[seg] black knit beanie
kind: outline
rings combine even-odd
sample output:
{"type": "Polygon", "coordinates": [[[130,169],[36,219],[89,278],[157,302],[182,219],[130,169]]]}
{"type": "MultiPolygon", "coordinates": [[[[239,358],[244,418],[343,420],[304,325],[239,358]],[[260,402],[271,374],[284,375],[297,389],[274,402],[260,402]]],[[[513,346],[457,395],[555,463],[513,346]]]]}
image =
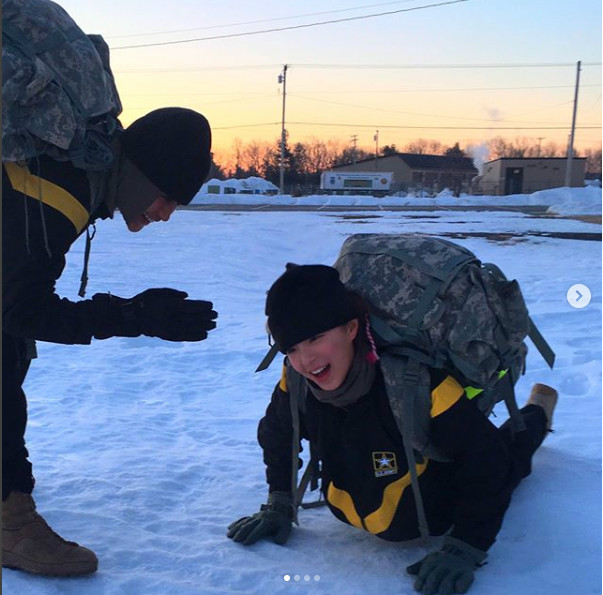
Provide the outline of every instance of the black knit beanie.
{"type": "Polygon", "coordinates": [[[296,265],[288,263],[286,272],[277,279],[268,292],[265,309],[268,320],[269,331],[280,351],[285,353],[294,345],[313,336],[344,324],[361,314],[357,303],[340,280],[336,269],[323,265],[296,265]]]}
{"type": "Polygon", "coordinates": [[[121,145],[126,156],[171,200],[183,204],[188,204],[198,191],[208,175],[211,163],[211,132],[209,124],[204,116],[190,109],[174,107],[156,109],[133,122],[121,135],[121,145]]]}

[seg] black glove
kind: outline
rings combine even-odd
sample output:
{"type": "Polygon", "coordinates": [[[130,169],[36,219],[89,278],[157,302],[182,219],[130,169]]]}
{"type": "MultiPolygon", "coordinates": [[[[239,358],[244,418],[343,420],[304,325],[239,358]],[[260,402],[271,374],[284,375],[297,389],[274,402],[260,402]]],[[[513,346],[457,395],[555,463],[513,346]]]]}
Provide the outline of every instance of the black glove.
{"type": "Polygon", "coordinates": [[[415,590],[426,595],[449,595],[466,593],[474,579],[474,569],[482,564],[486,557],[486,553],[452,537],[446,537],[442,550],[428,555],[422,560],[406,568],[408,573],[417,576],[414,585],[415,590]]]}
{"type": "Polygon", "coordinates": [[[187,300],[188,293],[166,288],[147,290],[130,299],[126,299],[107,294],[95,294],[92,299],[97,316],[97,331],[93,334],[98,340],[114,336],[135,336],[144,335],[172,341],[199,341],[207,338],[208,331],[216,327],[215,319],[217,315],[211,302],[196,300],[187,300]]]}
{"type": "Polygon", "coordinates": [[[261,538],[271,536],[274,542],[280,545],[284,544],[288,538],[291,531],[293,512],[292,498],[288,492],[273,492],[269,494],[268,504],[262,505],[260,511],[252,516],[244,517],[228,526],[227,536],[237,542],[247,545],[253,544],[261,538]]]}

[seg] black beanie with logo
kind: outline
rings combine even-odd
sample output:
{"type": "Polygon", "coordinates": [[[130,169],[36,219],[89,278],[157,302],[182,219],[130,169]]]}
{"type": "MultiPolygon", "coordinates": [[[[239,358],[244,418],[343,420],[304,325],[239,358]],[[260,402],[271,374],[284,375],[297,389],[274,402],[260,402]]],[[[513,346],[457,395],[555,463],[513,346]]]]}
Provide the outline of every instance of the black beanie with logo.
{"type": "Polygon", "coordinates": [[[288,263],[286,272],[277,279],[268,292],[265,309],[269,331],[280,351],[284,354],[294,345],[311,337],[341,325],[361,315],[359,304],[340,281],[338,271],[332,267],[324,265],[297,265],[288,263]]]}
{"type": "Polygon", "coordinates": [[[188,204],[199,190],[207,177],[211,164],[211,130],[207,119],[199,113],[187,108],[169,107],[155,110],[138,119],[125,129],[120,138],[122,148],[126,156],[170,200],[184,205],[188,204]]]}

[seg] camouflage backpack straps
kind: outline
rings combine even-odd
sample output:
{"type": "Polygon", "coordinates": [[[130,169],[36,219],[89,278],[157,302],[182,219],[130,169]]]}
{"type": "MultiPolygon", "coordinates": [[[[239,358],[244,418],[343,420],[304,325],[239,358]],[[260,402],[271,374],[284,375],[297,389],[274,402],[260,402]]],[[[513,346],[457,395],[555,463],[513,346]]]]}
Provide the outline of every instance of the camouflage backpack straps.
{"type": "Polygon", "coordinates": [[[299,507],[310,508],[325,505],[319,494],[319,501],[307,503],[302,500],[309,484],[312,492],[319,487],[319,458],[315,454],[313,445],[309,444],[310,458],[302,475],[298,482],[300,445],[301,438],[300,427],[300,412],[305,413],[306,406],[307,384],[304,377],[293,369],[289,362],[285,359],[284,372],[285,386],[281,385],[289,395],[289,400],[292,422],[291,477],[291,490],[295,514],[293,521],[299,525],[297,512],[299,507]]]}
{"type": "Polygon", "coordinates": [[[71,161],[78,167],[89,170],[106,170],[113,161],[111,139],[120,126],[117,117],[122,109],[109,64],[109,48],[100,35],[87,36],[60,6],[48,0],[2,0],[2,160],[11,162],[26,160],[45,153],[60,161],[71,161]]]}
{"type": "Polygon", "coordinates": [[[513,385],[525,368],[526,347],[523,341],[529,334],[551,367],[555,356],[531,321],[517,282],[507,280],[496,266],[483,266],[474,254],[463,247],[438,238],[412,234],[391,235],[379,234],[355,234],[346,239],[335,264],[345,285],[366,299],[370,309],[372,330],[380,353],[382,370],[390,407],[401,435],[409,468],[421,535],[425,538],[429,533],[416,471],[416,463],[424,456],[442,461],[451,460],[430,443],[429,429],[431,418],[430,368],[441,369],[454,377],[463,385],[469,398],[479,397],[476,402],[487,416],[497,401],[505,400],[516,430],[525,427],[516,404],[513,385]]]}

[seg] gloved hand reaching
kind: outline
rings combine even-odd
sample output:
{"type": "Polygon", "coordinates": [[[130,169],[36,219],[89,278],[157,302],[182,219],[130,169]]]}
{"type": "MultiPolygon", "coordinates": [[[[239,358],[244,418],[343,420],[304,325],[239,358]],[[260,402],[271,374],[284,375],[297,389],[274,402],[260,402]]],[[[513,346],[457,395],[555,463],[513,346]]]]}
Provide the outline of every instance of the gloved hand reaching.
{"type": "Polygon", "coordinates": [[[276,492],[269,493],[268,504],[262,505],[260,511],[251,516],[241,518],[228,526],[227,536],[244,545],[250,545],[262,538],[271,536],[274,542],[280,545],[284,544],[288,538],[291,531],[293,512],[292,499],[289,492],[276,492]]]}
{"type": "Polygon", "coordinates": [[[145,335],[171,341],[199,341],[207,338],[207,333],[216,327],[215,319],[217,315],[211,302],[198,300],[189,300],[186,292],[165,288],[147,289],[129,300],[108,294],[95,294],[92,299],[97,329],[93,334],[98,340],[114,336],[134,336],[145,335]]]}
{"type": "Polygon", "coordinates": [[[459,540],[451,537],[446,537],[441,551],[435,552],[428,555],[422,560],[408,567],[406,572],[417,577],[414,584],[415,590],[426,595],[442,595],[465,594],[474,580],[474,568],[481,566],[487,555],[486,553],[459,540]]]}

